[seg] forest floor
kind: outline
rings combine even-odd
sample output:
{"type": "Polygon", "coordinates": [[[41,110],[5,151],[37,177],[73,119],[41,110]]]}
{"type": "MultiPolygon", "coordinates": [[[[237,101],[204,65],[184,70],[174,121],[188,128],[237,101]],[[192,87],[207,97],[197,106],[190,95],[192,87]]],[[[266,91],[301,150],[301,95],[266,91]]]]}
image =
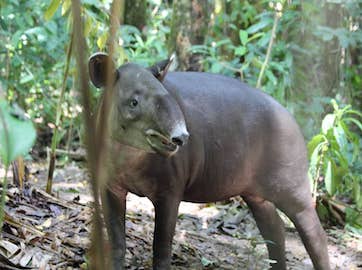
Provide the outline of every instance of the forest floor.
{"type": "MultiPolygon", "coordinates": [[[[0,269],[28,269],[19,266],[29,266],[33,269],[85,269],[91,227],[92,199],[88,184],[88,175],[79,163],[72,163],[56,170],[53,189],[55,196],[48,196],[44,191],[47,167],[45,163],[32,163],[27,165],[30,170],[28,188],[21,194],[17,187],[9,188],[4,228],[0,242],[0,269]]],[[[204,204],[181,203],[173,245],[172,265],[174,269],[268,269],[267,251],[253,219],[247,208],[239,198],[233,198],[228,203],[204,204]]],[[[152,269],[153,205],[146,199],[130,194],[127,197],[127,215],[126,220],[127,240],[126,269],[152,269]]],[[[327,228],[330,258],[332,269],[343,269],[349,270],[362,269],[362,237],[340,228],[327,228]]],[[[289,269],[313,269],[310,260],[298,235],[290,222],[286,220],[286,255],[289,269]]],[[[0,167],[0,176],[4,173],[0,167]]]]}

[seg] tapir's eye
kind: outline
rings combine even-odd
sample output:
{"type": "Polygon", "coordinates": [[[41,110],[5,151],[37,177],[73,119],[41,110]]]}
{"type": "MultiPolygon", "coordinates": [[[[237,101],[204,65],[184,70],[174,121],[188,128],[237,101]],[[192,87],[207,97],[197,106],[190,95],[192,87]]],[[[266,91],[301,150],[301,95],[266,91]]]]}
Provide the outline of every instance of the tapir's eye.
{"type": "Polygon", "coordinates": [[[133,108],[137,107],[138,103],[138,100],[134,98],[133,97],[130,101],[129,105],[132,109],[133,108]]]}

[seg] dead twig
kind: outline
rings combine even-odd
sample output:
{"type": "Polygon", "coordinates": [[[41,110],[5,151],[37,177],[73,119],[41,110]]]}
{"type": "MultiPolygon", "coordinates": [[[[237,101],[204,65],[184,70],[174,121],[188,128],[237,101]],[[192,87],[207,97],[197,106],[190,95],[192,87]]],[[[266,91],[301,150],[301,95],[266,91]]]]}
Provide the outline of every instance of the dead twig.
{"type": "Polygon", "coordinates": [[[56,204],[65,208],[73,210],[77,210],[77,208],[72,206],[65,202],[39,189],[35,189],[32,191],[43,197],[49,202],[55,204],[56,204]]]}

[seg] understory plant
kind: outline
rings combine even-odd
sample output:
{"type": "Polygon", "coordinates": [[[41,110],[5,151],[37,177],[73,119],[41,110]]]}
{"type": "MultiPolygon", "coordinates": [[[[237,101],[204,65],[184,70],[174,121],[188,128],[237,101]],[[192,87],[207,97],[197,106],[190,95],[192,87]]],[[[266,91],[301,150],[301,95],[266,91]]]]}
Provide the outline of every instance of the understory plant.
{"type": "Polygon", "coordinates": [[[350,105],[341,106],[332,98],[333,112],[326,115],[323,120],[320,133],[314,136],[308,143],[308,149],[310,161],[309,173],[314,197],[316,197],[318,193],[325,194],[330,198],[338,198],[342,201],[349,203],[350,207],[347,207],[346,213],[346,222],[357,228],[362,229],[362,198],[361,194],[362,178],[362,161],[361,157],[362,143],[361,137],[362,127],[362,112],[353,109],[350,105]]]}
{"type": "Polygon", "coordinates": [[[36,134],[32,122],[26,118],[21,110],[15,107],[10,107],[4,99],[0,100],[0,160],[5,169],[5,173],[2,182],[2,190],[0,208],[0,232],[2,227],[4,219],[4,212],[7,183],[7,175],[10,164],[19,156],[26,154],[32,146],[35,140],[36,134]]]}

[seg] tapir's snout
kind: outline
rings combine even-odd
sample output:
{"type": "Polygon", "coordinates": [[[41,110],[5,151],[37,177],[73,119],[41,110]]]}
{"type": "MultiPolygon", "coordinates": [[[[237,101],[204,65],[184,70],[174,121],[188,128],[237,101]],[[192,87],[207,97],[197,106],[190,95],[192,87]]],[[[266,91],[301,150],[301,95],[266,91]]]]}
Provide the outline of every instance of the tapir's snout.
{"type": "Polygon", "coordinates": [[[171,141],[175,144],[179,146],[182,146],[186,144],[187,143],[190,136],[190,135],[187,131],[186,129],[184,132],[183,130],[183,132],[179,134],[175,134],[171,136],[171,141]]]}

